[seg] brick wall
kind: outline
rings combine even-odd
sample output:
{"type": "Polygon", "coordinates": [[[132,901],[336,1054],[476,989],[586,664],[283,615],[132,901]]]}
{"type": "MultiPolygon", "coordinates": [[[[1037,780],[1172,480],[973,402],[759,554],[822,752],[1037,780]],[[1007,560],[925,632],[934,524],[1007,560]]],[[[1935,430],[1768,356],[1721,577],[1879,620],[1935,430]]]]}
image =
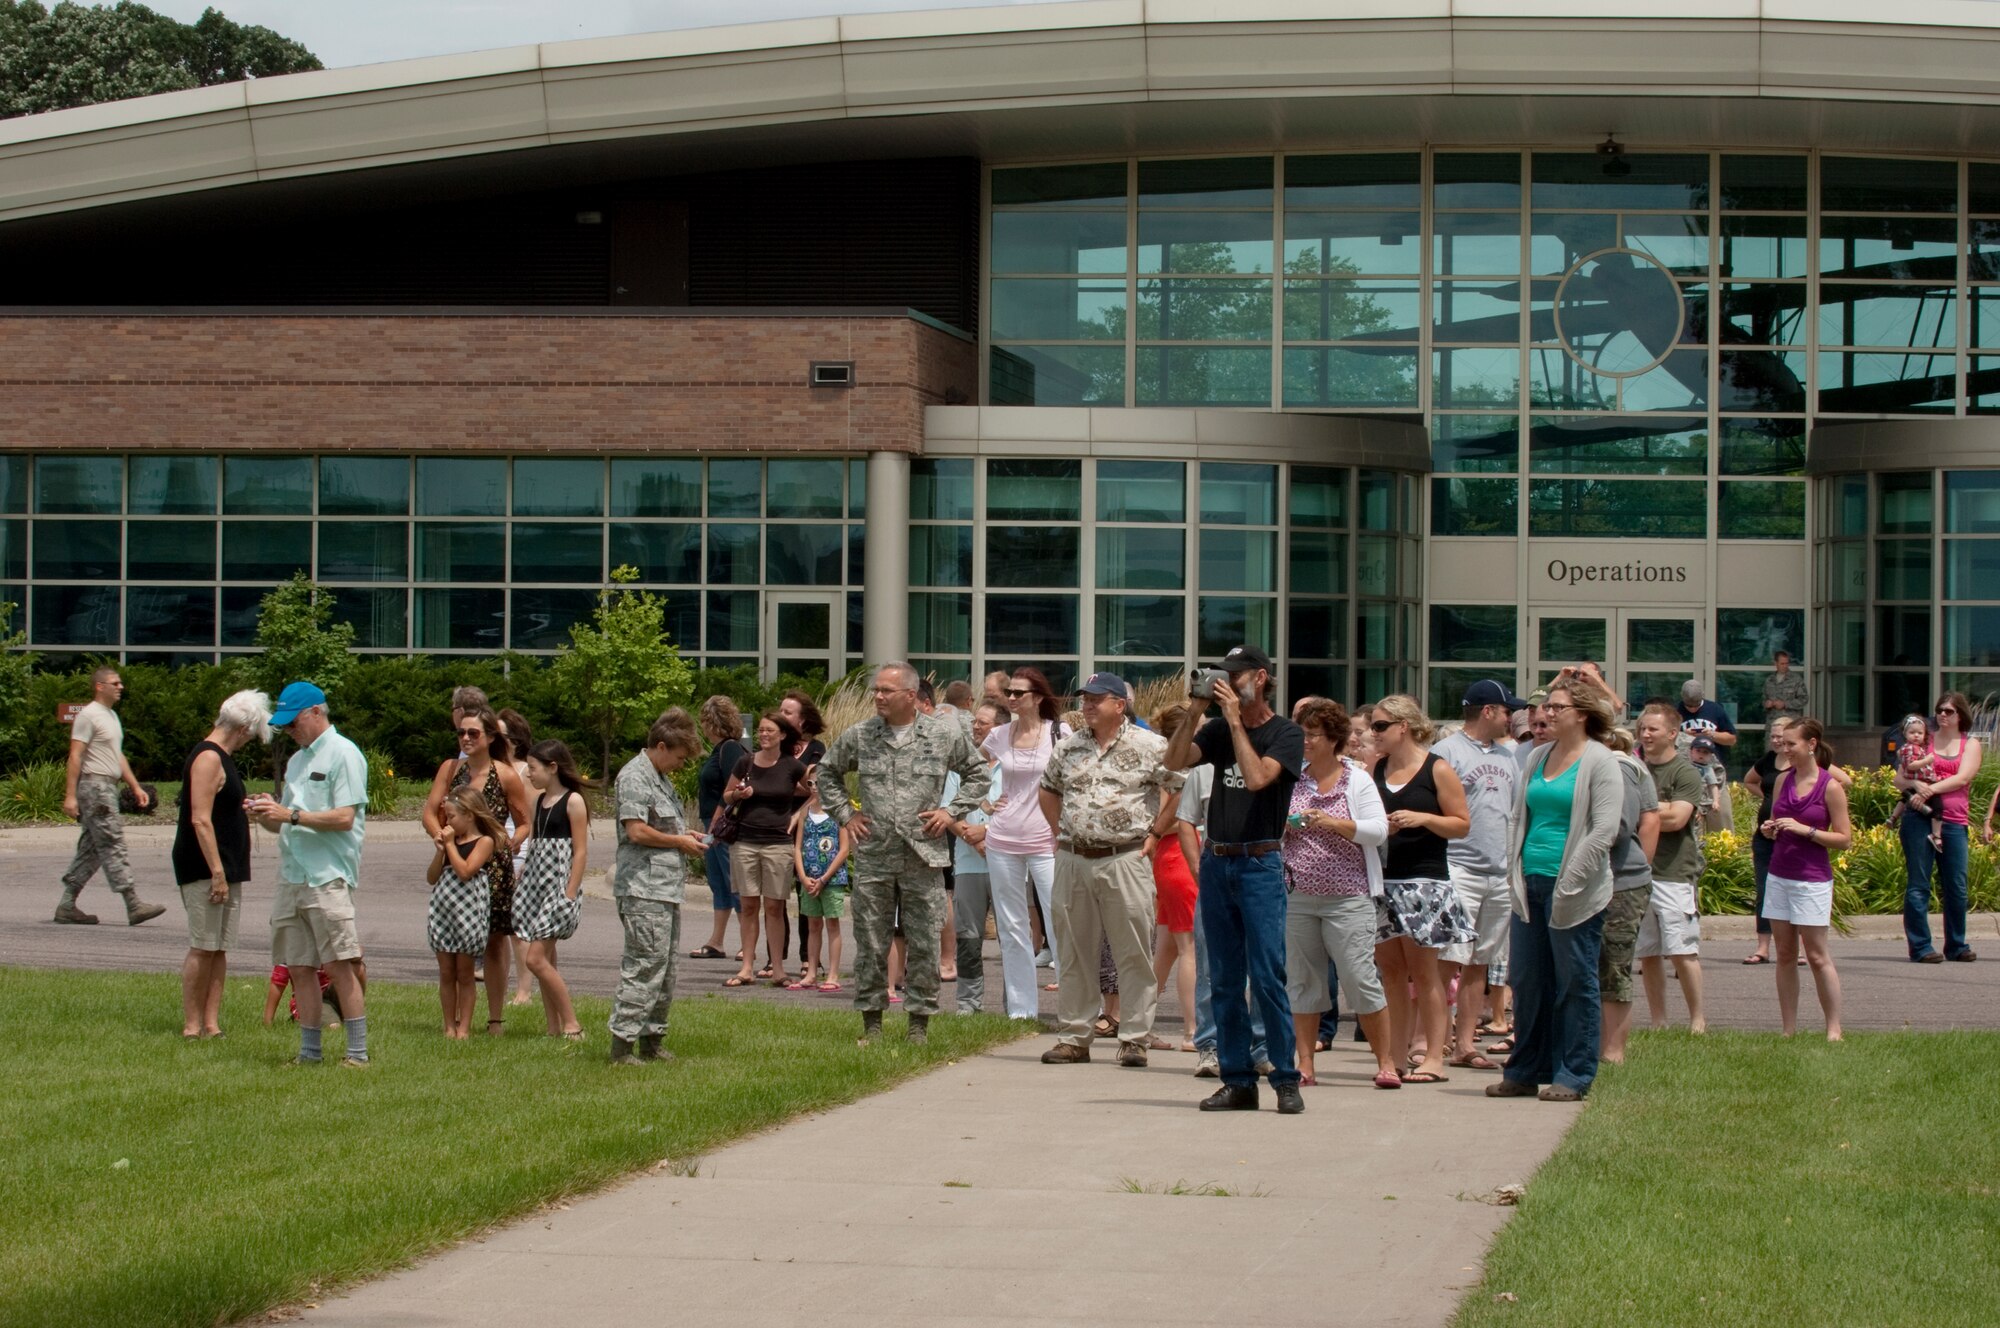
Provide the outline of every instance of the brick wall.
{"type": "Polygon", "coordinates": [[[0,311],[0,450],[258,451],[519,452],[921,452],[924,406],[974,400],[977,375],[975,346],[909,316],[806,313],[733,317],[668,314],[609,317],[457,314],[97,314],[58,316],[0,311]],[[805,383],[813,360],[854,360],[856,384],[852,389],[811,389],[805,383]]]}

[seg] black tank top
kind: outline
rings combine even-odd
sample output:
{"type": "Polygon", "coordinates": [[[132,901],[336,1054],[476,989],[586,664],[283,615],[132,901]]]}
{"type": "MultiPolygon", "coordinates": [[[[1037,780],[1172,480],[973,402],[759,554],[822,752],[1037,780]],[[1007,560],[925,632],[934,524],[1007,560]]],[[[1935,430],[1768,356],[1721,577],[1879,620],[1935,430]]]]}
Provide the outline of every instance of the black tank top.
{"type": "Polygon", "coordinates": [[[567,810],[569,793],[566,789],[564,798],[552,806],[544,805],[538,797],[535,807],[532,834],[534,838],[573,840],[571,820],[567,810]]]}
{"type": "Polygon", "coordinates": [[[250,881],[250,828],[244,805],[245,790],[242,777],[232,757],[216,744],[204,739],[193,748],[183,768],[183,790],[178,810],[177,831],[171,855],[177,883],[186,884],[206,881],[212,877],[193,826],[187,791],[194,762],[203,752],[216,752],[222,764],[223,782],[215,795],[210,811],[214,834],[226,881],[233,883],[250,881]]]}
{"type": "MultiPolygon", "coordinates": [[[[1449,879],[1445,839],[1427,828],[1391,830],[1386,847],[1385,878],[1398,880],[1449,879]]],[[[1377,761],[1373,774],[1386,811],[1406,810],[1432,815],[1442,814],[1433,772],[1440,759],[1434,753],[1427,755],[1413,778],[1399,791],[1392,791],[1386,780],[1387,756],[1377,761]]]]}

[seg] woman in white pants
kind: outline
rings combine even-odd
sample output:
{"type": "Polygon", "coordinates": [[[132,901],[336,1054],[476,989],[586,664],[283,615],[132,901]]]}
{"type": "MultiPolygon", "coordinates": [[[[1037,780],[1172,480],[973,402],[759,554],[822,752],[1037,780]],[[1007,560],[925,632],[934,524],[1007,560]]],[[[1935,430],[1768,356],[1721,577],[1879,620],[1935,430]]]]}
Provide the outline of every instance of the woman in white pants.
{"type": "MultiPolygon", "coordinates": [[[[1007,1014],[1013,1018],[1035,1018],[1040,1010],[1026,893],[1032,884],[1044,919],[1052,918],[1055,833],[1040,810],[1039,785],[1059,734],[1056,719],[1062,709],[1041,671],[1025,667],[1010,675],[1005,698],[1013,720],[992,730],[981,749],[996,763],[997,785],[984,842],[1001,956],[1007,1014]]],[[[1048,931],[1053,952],[1053,928],[1048,931]]]]}

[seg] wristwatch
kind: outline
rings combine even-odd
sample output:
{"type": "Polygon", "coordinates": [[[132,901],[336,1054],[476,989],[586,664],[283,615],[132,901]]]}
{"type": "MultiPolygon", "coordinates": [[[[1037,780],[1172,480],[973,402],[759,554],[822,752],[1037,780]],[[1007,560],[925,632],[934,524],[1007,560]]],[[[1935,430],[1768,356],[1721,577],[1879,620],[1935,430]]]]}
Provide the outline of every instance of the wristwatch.
{"type": "Polygon", "coordinates": [[[294,808],[290,812],[289,825],[296,827],[300,824],[300,809],[294,808]]]}

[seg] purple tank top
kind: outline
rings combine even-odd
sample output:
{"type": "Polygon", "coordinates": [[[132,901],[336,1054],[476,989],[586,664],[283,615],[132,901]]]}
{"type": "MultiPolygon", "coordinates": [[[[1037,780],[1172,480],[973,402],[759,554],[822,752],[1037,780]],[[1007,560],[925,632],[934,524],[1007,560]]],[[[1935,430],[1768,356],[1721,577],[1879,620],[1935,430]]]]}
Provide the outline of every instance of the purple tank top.
{"type": "MultiPolygon", "coordinates": [[[[1789,832],[1781,832],[1773,843],[1769,867],[1770,874],[1791,880],[1820,882],[1831,880],[1833,876],[1828,849],[1806,838],[1789,832]]],[[[1821,768],[1810,791],[1802,797],[1795,794],[1793,771],[1781,771],[1773,812],[1774,818],[1793,818],[1818,830],[1830,828],[1830,815],[1826,805],[1825,792],[1831,774],[1821,768]]]]}

